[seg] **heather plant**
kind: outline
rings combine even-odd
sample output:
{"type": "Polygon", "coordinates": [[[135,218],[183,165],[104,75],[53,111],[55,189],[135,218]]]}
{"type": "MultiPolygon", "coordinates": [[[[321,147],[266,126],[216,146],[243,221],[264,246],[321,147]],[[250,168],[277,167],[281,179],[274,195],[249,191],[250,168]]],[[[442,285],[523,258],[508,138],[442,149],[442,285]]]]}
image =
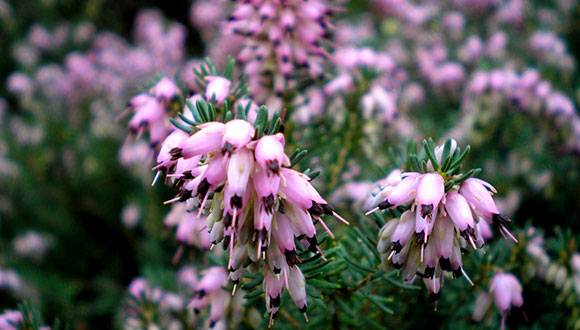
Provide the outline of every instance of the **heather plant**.
{"type": "Polygon", "coordinates": [[[580,8],[574,0],[536,1],[509,0],[429,1],[373,0],[368,1],[276,0],[164,2],[30,1],[30,6],[0,0],[0,35],[7,50],[1,62],[0,111],[0,329],[172,329],[419,328],[580,328],[580,260],[578,249],[580,174],[580,134],[577,29],[580,8]]]}

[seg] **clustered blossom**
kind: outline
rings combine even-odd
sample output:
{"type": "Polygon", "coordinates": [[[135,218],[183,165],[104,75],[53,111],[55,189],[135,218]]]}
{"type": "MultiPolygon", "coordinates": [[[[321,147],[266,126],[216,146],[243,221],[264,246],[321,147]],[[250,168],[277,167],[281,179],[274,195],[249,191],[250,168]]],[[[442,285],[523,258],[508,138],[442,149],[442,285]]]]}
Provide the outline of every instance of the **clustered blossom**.
{"type": "Polygon", "coordinates": [[[485,316],[493,300],[496,307],[502,315],[502,330],[505,326],[505,320],[508,314],[513,307],[519,308],[523,305],[522,286],[516,277],[512,273],[498,272],[492,277],[489,293],[483,292],[479,294],[475,303],[473,318],[476,321],[481,321],[485,316]]]}
{"type": "MultiPolygon", "coordinates": [[[[173,205],[172,209],[165,218],[164,223],[165,227],[176,227],[176,231],[175,235],[177,240],[181,247],[196,248],[203,250],[209,249],[210,245],[210,238],[206,228],[206,219],[202,216],[198,216],[196,212],[190,211],[185,203],[179,203],[173,205]]],[[[176,260],[180,257],[181,249],[180,247],[176,256],[176,260]]]]}
{"type": "MultiPolygon", "coordinates": [[[[558,128],[565,128],[561,135],[565,137],[566,149],[577,153],[580,128],[580,121],[572,100],[547,82],[545,72],[557,68],[564,79],[570,79],[576,65],[563,37],[551,31],[562,31],[562,26],[571,20],[569,7],[561,4],[554,6],[526,6],[522,0],[504,1],[453,1],[445,6],[427,1],[385,0],[374,0],[374,4],[379,12],[377,24],[382,24],[390,35],[381,51],[392,58],[397,65],[397,74],[391,74],[391,81],[402,77],[401,86],[419,86],[424,91],[440,99],[462,102],[460,108],[471,110],[495,109],[499,112],[503,110],[501,106],[507,104],[510,109],[533,115],[544,114],[555,122],[558,128]],[[528,80],[532,76],[523,77],[533,71],[540,89],[519,80],[528,80]],[[488,103],[490,94],[502,97],[504,102],[488,103]],[[541,30],[522,31],[522,26],[535,26],[542,26],[541,30]],[[478,63],[487,62],[490,68],[485,70],[478,63]],[[474,17],[486,23],[480,24],[471,22],[474,17]],[[486,107],[473,107],[473,103],[484,104],[486,107]],[[489,79],[498,89],[489,87],[489,79]],[[509,37],[518,34],[518,38],[509,37]]],[[[371,30],[346,44],[351,46],[371,43],[381,37],[371,30]]],[[[475,128],[462,122],[448,136],[471,136],[475,128]]],[[[395,98],[399,114],[405,119],[403,94],[396,88],[390,88],[390,93],[399,96],[395,98]]],[[[350,23],[345,29],[356,30],[358,26],[350,23]]],[[[470,113],[465,115],[466,120],[478,114],[470,113]]],[[[403,137],[404,128],[395,130],[403,137]]],[[[399,120],[394,123],[398,125],[406,122],[399,120]]]]}
{"type": "Polygon", "coordinates": [[[193,325],[198,324],[198,316],[205,307],[209,307],[209,316],[206,321],[206,326],[210,328],[226,329],[235,325],[237,316],[231,313],[238,313],[240,301],[237,297],[233,297],[226,289],[228,281],[228,274],[225,268],[217,266],[210,267],[200,272],[192,266],[184,266],[177,271],[176,278],[179,291],[176,293],[157,287],[144,278],[137,278],[132,281],[128,289],[129,295],[129,304],[125,311],[125,327],[129,329],[142,329],[151,326],[158,326],[164,328],[174,328],[186,324],[193,325]],[[158,317],[151,317],[149,307],[156,306],[154,309],[158,317]]]}
{"type": "Polygon", "coordinates": [[[183,312],[186,307],[186,298],[181,295],[167,291],[153,285],[148,281],[142,278],[136,278],[130,284],[128,290],[130,299],[128,308],[124,312],[124,323],[123,327],[126,329],[142,329],[151,326],[155,326],[165,328],[170,328],[181,325],[181,321],[175,316],[183,312]],[[156,317],[152,317],[152,312],[148,309],[153,307],[155,308],[156,317]]]}
{"type": "MultiPolygon", "coordinates": [[[[249,263],[257,263],[263,260],[264,283],[268,311],[272,320],[279,308],[282,291],[286,287],[297,306],[305,313],[307,305],[305,279],[297,265],[301,262],[297,251],[296,240],[307,250],[320,255],[315,224],[320,223],[331,237],[333,235],[323,219],[323,215],[332,215],[346,223],[319,194],[311,184],[309,176],[292,169],[289,157],[284,153],[285,139],[282,133],[263,134],[247,119],[234,119],[224,122],[212,121],[194,125],[194,133],[190,135],[180,130],[172,132],[161,145],[156,169],[164,173],[179,191],[177,197],[165,203],[186,202],[183,206],[177,206],[165,221],[169,224],[178,224],[177,235],[182,244],[195,244],[193,232],[206,227],[211,247],[222,242],[225,250],[229,251],[227,267],[230,279],[234,284],[234,290],[244,273],[244,267],[249,263]]],[[[222,100],[221,88],[207,94],[208,98],[219,104],[222,100]]],[[[203,248],[209,243],[201,233],[203,248]]],[[[210,83],[207,87],[208,92],[213,88],[210,83]]]]}
{"type": "MultiPolygon", "coordinates": [[[[450,272],[455,277],[464,276],[472,284],[463,268],[462,251],[470,246],[474,249],[480,249],[491,235],[490,225],[495,226],[503,236],[517,241],[507,228],[509,220],[500,214],[493,197],[496,192],[495,188],[485,181],[475,178],[469,178],[461,182],[456,182],[453,169],[443,173],[443,164],[450,163],[450,159],[442,159],[444,146],[435,147],[433,157],[442,165],[434,167],[430,161],[427,172],[405,172],[393,171],[385,181],[382,189],[368,201],[367,206],[371,209],[367,214],[377,211],[403,207],[407,209],[398,217],[388,221],[380,231],[378,248],[386,265],[391,265],[396,268],[402,268],[403,278],[405,282],[413,282],[418,275],[423,278],[426,286],[435,300],[438,296],[442,283],[444,272],[450,272]]],[[[456,143],[451,140],[448,144],[449,155],[456,153],[456,143]]]]}
{"type": "Polygon", "coordinates": [[[471,111],[478,107],[480,100],[484,97],[498,98],[510,108],[518,112],[525,112],[531,115],[548,118],[558,126],[568,131],[567,147],[571,150],[580,152],[580,117],[577,113],[573,101],[563,93],[555,89],[549,81],[542,79],[538,71],[534,69],[528,69],[520,73],[508,68],[489,71],[477,71],[467,85],[464,97],[465,111],[471,111]]]}
{"type": "Polygon", "coordinates": [[[298,69],[305,69],[311,77],[318,77],[323,74],[325,57],[328,56],[324,48],[324,41],[328,37],[330,26],[329,18],[334,9],[324,0],[314,0],[310,1],[298,0],[283,1],[271,0],[255,0],[251,1],[236,1],[236,5],[226,26],[228,32],[245,37],[243,48],[239,53],[237,59],[244,67],[244,72],[248,79],[249,86],[253,96],[259,101],[265,101],[269,98],[272,91],[280,96],[283,92],[296,86],[298,77],[296,73],[298,69]]]}
{"type": "MultiPolygon", "coordinates": [[[[91,133],[97,136],[119,136],[114,124],[116,112],[111,109],[119,109],[131,90],[156,74],[174,75],[186,66],[184,59],[185,51],[185,27],[179,24],[166,21],[159,11],[145,10],[138,13],[135,23],[134,35],[135,43],[130,43],[115,34],[107,32],[93,33],[91,25],[81,24],[73,29],[69,27],[64,28],[70,35],[60,36],[60,27],[51,32],[39,26],[33,27],[28,41],[21,47],[15,47],[15,59],[20,61],[28,57],[37,57],[42,45],[53,45],[60,39],[78,39],[91,44],[85,52],[76,51],[68,53],[62,64],[48,63],[40,63],[31,60],[23,64],[28,70],[17,71],[8,76],[6,83],[7,90],[15,96],[21,108],[32,111],[39,115],[61,116],[74,127],[82,126],[79,108],[87,109],[94,118],[91,124],[91,133]]],[[[56,45],[61,48],[60,40],[56,45]]]]}
{"type": "MultiPolygon", "coordinates": [[[[365,118],[376,118],[386,124],[393,122],[398,113],[399,94],[401,93],[406,77],[405,73],[401,71],[395,60],[385,51],[376,51],[367,47],[344,46],[336,49],[332,56],[332,61],[336,66],[338,75],[323,86],[322,91],[326,99],[332,99],[339,95],[352,94],[362,78],[364,70],[373,71],[373,79],[369,83],[369,88],[363,92],[360,102],[360,107],[365,118]]],[[[312,105],[308,103],[307,108],[312,105]]]]}
{"type": "Polygon", "coordinates": [[[164,77],[155,84],[148,93],[143,93],[133,97],[128,104],[129,109],[133,114],[128,124],[129,131],[139,139],[146,130],[149,134],[149,143],[151,148],[156,148],[160,142],[164,140],[171,130],[171,126],[169,122],[172,101],[179,96],[179,89],[172,80],[164,77]]]}
{"type": "MultiPolygon", "coordinates": [[[[215,266],[205,270],[201,279],[196,281],[188,280],[195,293],[194,297],[188,306],[193,308],[195,313],[198,314],[203,307],[210,306],[209,319],[209,327],[213,328],[218,322],[224,318],[227,308],[233,296],[229,292],[224,289],[228,281],[228,274],[225,268],[215,266]]],[[[183,270],[180,273],[182,280],[187,280],[186,275],[192,276],[183,270]]]]}
{"type": "Polygon", "coordinates": [[[212,245],[223,242],[224,248],[230,251],[228,265],[230,279],[236,284],[244,273],[243,267],[248,261],[257,262],[261,259],[266,260],[264,285],[267,294],[268,310],[272,318],[276,314],[280,301],[282,288],[286,287],[300,310],[306,311],[306,298],[304,277],[297,266],[300,262],[297,253],[295,238],[299,239],[304,246],[315,253],[319,253],[315,223],[320,223],[328,230],[321,216],[326,213],[340,218],[311,185],[307,176],[290,168],[289,158],[284,152],[284,138],[282,134],[266,135],[256,139],[254,126],[249,122],[241,119],[235,119],[225,123],[211,122],[199,125],[195,134],[183,137],[180,141],[166,140],[174,147],[166,148],[166,143],[161,149],[169,150],[172,157],[164,163],[160,163],[176,181],[176,185],[180,187],[180,192],[174,201],[185,201],[196,196],[201,202],[199,214],[204,211],[207,205],[211,205],[206,222],[212,245]]]}

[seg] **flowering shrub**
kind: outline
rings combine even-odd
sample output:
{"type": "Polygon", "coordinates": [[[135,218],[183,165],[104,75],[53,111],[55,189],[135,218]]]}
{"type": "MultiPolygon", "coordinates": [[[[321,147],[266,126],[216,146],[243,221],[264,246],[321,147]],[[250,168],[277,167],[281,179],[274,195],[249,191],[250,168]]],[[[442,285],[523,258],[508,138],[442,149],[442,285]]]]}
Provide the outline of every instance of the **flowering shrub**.
{"type": "Polygon", "coordinates": [[[580,328],[580,263],[578,245],[580,120],[576,38],[577,1],[524,1],[520,0],[418,1],[392,0],[352,1],[299,0],[195,1],[191,4],[151,2],[157,9],[129,0],[108,3],[27,1],[26,5],[0,0],[0,29],[7,52],[0,62],[0,182],[0,329],[110,329],[121,329],[404,328],[580,328]]]}

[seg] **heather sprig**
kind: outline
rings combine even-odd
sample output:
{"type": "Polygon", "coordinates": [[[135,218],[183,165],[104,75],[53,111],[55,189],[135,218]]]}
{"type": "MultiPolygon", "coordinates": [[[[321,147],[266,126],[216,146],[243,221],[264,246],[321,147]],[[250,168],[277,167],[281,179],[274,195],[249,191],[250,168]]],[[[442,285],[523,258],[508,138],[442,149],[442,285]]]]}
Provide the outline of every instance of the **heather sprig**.
{"type": "Polygon", "coordinates": [[[382,256],[386,268],[402,269],[404,281],[411,283],[418,277],[422,278],[433,299],[438,299],[445,272],[449,272],[455,277],[464,276],[471,285],[474,285],[463,268],[462,250],[472,247],[475,251],[483,247],[490,234],[489,226],[494,225],[504,237],[508,237],[517,242],[506,226],[511,222],[507,217],[501,215],[492,196],[496,193],[495,187],[486,182],[474,177],[480,170],[475,168],[462,173],[461,164],[469,152],[469,146],[461,151],[456,142],[450,139],[443,145],[435,147],[432,140],[423,140],[423,154],[416,153],[416,147],[410,147],[408,161],[409,171],[393,171],[385,181],[381,190],[369,199],[366,206],[371,209],[366,214],[368,215],[380,210],[397,209],[396,216],[381,228],[377,247],[382,256]]]}

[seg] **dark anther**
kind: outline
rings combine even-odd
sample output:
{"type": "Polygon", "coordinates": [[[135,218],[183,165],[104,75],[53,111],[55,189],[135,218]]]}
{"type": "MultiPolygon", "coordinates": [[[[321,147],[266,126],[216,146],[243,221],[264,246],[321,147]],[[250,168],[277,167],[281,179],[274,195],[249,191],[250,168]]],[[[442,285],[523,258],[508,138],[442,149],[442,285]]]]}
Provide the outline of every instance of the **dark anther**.
{"type": "Polygon", "coordinates": [[[198,298],[200,298],[200,299],[204,297],[205,297],[206,293],[205,290],[201,289],[203,290],[199,290],[198,293],[198,298]]]}
{"type": "Polygon", "coordinates": [[[187,170],[182,173],[182,177],[181,178],[186,180],[190,180],[194,178],[194,177],[191,170],[187,170]]]}
{"type": "Polygon", "coordinates": [[[315,235],[311,237],[307,237],[306,239],[309,244],[309,250],[312,252],[318,252],[317,248],[318,244],[316,235],[315,235]]]}
{"type": "Polygon", "coordinates": [[[210,186],[211,186],[207,179],[204,178],[199,184],[197,190],[197,195],[200,196],[205,196],[209,190],[210,186]]]}
{"type": "Polygon", "coordinates": [[[271,160],[273,161],[268,161],[267,164],[268,169],[274,173],[278,174],[279,172],[280,166],[278,160],[271,160]]]}
{"type": "Polygon", "coordinates": [[[216,320],[211,320],[209,324],[209,328],[214,328],[217,322],[216,320]]]}
{"type": "Polygon", "coordinates": [[[307,310],[307,305],[305,305],[299,309],[300,312],[305,313],[307,310]]]}
{"type": "Polygon", "coordinates": [[[334,211],[334,210],[330,205],[326,204],[320,204],[320,205],[322,209],[324,214],[331,215],[333,215],[334,211]]]}
{"type": "Polygon", "coordinates": [[[397,241],[392,243],[392,250],[396,252],[394,253],[399,253],[401,251],[402,247],[402,246],[399,241],[397,241]]]}
{"type": "Polygon", "coordinates": [[[468,227],[468,228],[461,232],[460,233],[461,236],[468,242],[470,237],[475,239],[476,237],[474,228],[470,227],[468,227]]]}
{"type": "Polygon", "coordinates": [[[457,269],[453,270],[453,276],[454,278],[458,278],[462,276],[461,267],[460,267],[457,269]]]}
{"type": "Polygon", "coordinates": [[[378,208],[382,210],[387,209],[393,206],[392,204],[387,201],[389,200],[386,200],[384,201],[379,204],[378,203],[378,208]]]}
{"type": "Polygon", "coordinates": [[[278,212],[284,214],[286,213],[286,209],[284,204],[281,200],[279,203],[278,210],[278,212]]]}
{"type": "Polygon", "coordinates": [[[192,197],[192,192],[189,190],[183,190],[181,193],[179,201],[182,202],[186,201],[187,200],[192,197]]]}
{"type": "Polygon", "coordinates": [[[421,208],[421,216],[424,218],[432,213],[433,209],[433,205],[431,204],[427,205],[422,205],[421,208]]]}
{"type": "Polygon", "coordinates": [[[506,226],[512,221],[509,218],[505,217],[500,214],[493,214],[492,217],[492,221],[494,224],[498,224],[506,226]]]}
{"type": "Polygon", "coordinates": [[[427,278],[433,278],[435,272],[435,268],[433,267],[429,267],[429,266],[425,268],[424,276],[427,278]]]}
{"type": "Polygon", "coordinates": [[[445,258],[441,257],[439,261],[439,263],[441,267],[444,271],[449,271],[449,272],[453,271],[449,258],[445,258]]]}
{"type": "Polygon", "coordinates": [[[242,200],[241,196],[236,195],[232,197],[231,198],[230,202],[232,206],[238,209],[241,209],[243,205],[242,204],[242,200]]]}
{"type": "Polygon", "coordinates": [[[438,293],[430,293],[429,296],[429,302],[434,303],[438,301],[440,297],[440,294],[438,293]]]}
{"type": "Polygon", "coordinates": [[[222,151],[224,154],[227,153],[229,154],[233,152],[235,148],[231,143],[227,142],[225,142],[223,147],[222,150],[222,151]]]}
{"type": "Polygon", "coordinates": [[[417,244],[421,245],[427,243],[423,240],[425,239],[425,235],[423,231],[422,231],[418,233],[415,233],[415,236],[417,244]]]}
{"type": "Polygon", "coordinates": [[[294,250],[286,250],[284,253],[287,262],[290,267],[292,267],[300,263],[301,262],[297,255],[296,251],[294,250]]]}
{"type": "Polygon", "coordinates": [[[281,268],[275,267],[274,266],[273,273],[276,274],[280,274],[281,272],[281,268]]]}
{"type": "Polygon", "coordinates": [[[227,213],[224,217],[224,227],[226,227],[226,228],[231,226],[232,224],[232,215],[229,213],[227,213]]]}
{"type": "Polygon", "coordinates": [[[270,213],[272,213],[275,202],[275,198],[273,194],[270,194],[270,195],[264,198],[263,197],[264,206],[265,204],[265,209],[270,213]]]}
{"type": "Polygon", "coordinates": [[[394,262],[392,264],[395,269],[401,269],[403,266],[402,262],[401,264],[394,262]]]}
{"type": "Polygon", "coordinates": [[[312,204],[312,205],[308,210],[308,211],[312,216],[316,217],[320,217],[320,216],[323,212],[323,210],[321,206],[317,203],[313,201],[312,204]]]}
{"type": "Polygon", "coordinates": [[[182,149],[177,147],[172,149],[171,148],[170,152],[169,152],[172,157],[172,160],[176,160],[182,157],[182,149]]]}
{"type": "Polygon", "coordinates": [[[227,249],[229,245],[231,240],[231,236],[229,235],[228,235],[224,237],[223,244],[223,248],[226,249],[227,249]]]}
{"type": "Polygon", "coordinates": [[[278,307],[280,306],[281,298],[279,294],[277,297],[270,297],[270,306],[273,307],[278,307]]]}

